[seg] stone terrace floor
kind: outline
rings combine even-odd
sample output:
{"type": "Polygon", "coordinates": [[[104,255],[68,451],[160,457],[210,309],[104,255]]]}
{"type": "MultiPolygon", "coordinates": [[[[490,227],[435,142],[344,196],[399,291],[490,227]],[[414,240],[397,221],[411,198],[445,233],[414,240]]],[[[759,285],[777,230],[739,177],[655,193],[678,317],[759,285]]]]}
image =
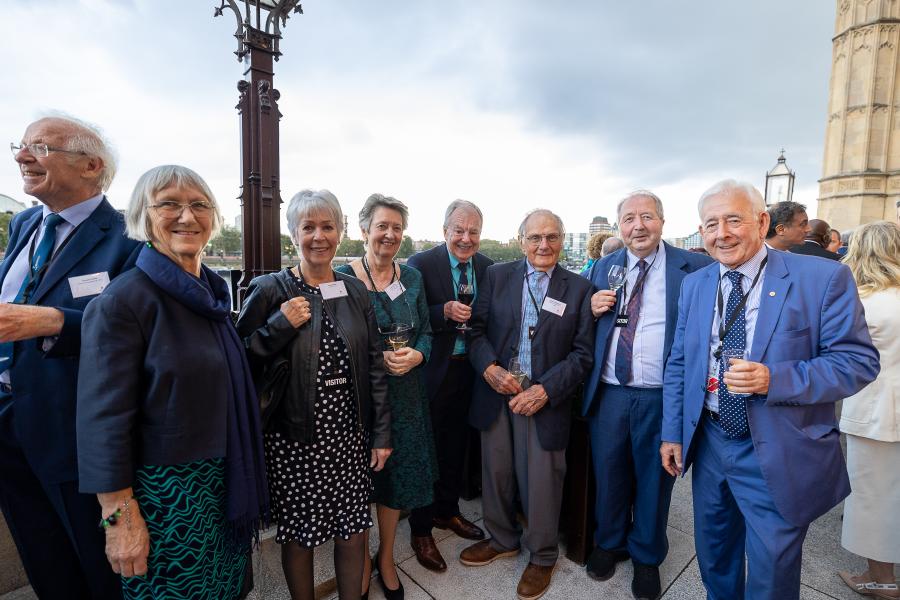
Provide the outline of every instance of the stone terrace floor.
{"type": "MultiPolygon", "coordinates": [[[[528,561],[526,556],[501,560],[482,568],[465,568],[457,560],[459,553],[469,542],[447,532],[435,530],[436,538],[449,568],[444,574],[431,573],[418,564],[409,545],[409,526],[404,520],[399,527],[395,555],[408,600],[435,599],[439,600],[492,599],[514,598],[518,579],[528,561]]],[[[836,575],[837,570],[863,571],[864,561],[840,547],[841,505],[811,525],[804,549],[801,598],[805,600],[859,600],[860,596],[846,587],[836,575]]],[[[664,600],[703,599],[705,595],[700,579],[694,548],[690,481],[686,478],[676,484],[669,520],[670,553],[661,568],[664,600]]],[[[544,597],[548,600],[626,600],[630,598],[631,564],[621,562],[612,580],[601,583],[590,580],[582,567],[561,556],[554,573],[551,587],[544,597]]],[[[252,600],[277,600],[289,598],[281,570],[279,550],[268,533],[254,559],[256,588],[250,596],[252,600]]],[[[317,550],[316,575],[318,598],[335,599],[330,543],[317,550]]],[[[481,506],[478,500],[463,504],[463,512],[470,520],[481,523],[481,506]]],[[[23,600],[37,598],[29,587],[0,596],[0,600],[23,600]]],[[[370,595],[372,600],[384,598],[377,581],[373,578],[370,595]]],[[[377,537],[373,532],[371,550],[374,555],[377,537]]]]}

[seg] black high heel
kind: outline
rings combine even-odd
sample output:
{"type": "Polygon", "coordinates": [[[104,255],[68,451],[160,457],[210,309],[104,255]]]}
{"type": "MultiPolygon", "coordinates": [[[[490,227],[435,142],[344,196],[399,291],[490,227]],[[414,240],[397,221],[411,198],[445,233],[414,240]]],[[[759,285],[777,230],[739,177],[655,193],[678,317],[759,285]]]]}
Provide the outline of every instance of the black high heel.
{"type": "MultiPolygon", "coordinates": [[[[398,572],[398,581],[399,587],[393,590],[388,588],[382,576],[381,568],[378,568],[378,575],[377,575],[379,583],[383,590],[386,600],[404,600],[405,594],[404,588],[398,572]]],[[[376,556],[373,565],[373,569],[374,571],[379,563],[379,559],[380,551],[376,556]]]]}

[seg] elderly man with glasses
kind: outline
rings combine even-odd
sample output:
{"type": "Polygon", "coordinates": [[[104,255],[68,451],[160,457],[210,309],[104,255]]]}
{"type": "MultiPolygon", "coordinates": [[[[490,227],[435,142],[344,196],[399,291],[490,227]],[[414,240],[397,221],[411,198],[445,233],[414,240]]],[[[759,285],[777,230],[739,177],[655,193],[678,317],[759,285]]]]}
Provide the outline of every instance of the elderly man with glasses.
{"type": "Polygon", "coordinates": [[[11,222],[6,257],[0,265],[0,495],[0,504],[34,591],[42,598],[120,598],[121,585],[106,560],[104,534],[97,526],[102,516],[95,496],[78,493],[75,433],[76,386],[83,309],[116,276],[133,265],[139,245],[124,236],[124,219],[103,196],[115,173],[115,160],[96,128],[66,116],[40,119],[28,127],[20,144],[9,144],[23,179],[24,192],[43,203],[16,215],[11,222]]]}
{"type": "Polygon", "coordinates": [[[557,265],[565,232],[559,216],[542,209],[529,212],[518,229],[525,260],[489,266],[472,314],[470,341],[470,361],[482,378],[476,382],[470,413],[470,423],[481,431],[484,524],[491,537],[462,550],[459,561],[468,566],[485,566],[498,559],[517,555],[522,545],[530,554],[530,561],[520,580],[516,594],[523,600],[537,599],[547,591],[558,555],[558,524],[566,465],[565,456],[571,420],[571,396],[591,367],[593,357],[594,323],[591,307],[591,282],[557,265]],[[526,523],[524,535],[517,519],[516,490],[520,499],[526,523]]]}

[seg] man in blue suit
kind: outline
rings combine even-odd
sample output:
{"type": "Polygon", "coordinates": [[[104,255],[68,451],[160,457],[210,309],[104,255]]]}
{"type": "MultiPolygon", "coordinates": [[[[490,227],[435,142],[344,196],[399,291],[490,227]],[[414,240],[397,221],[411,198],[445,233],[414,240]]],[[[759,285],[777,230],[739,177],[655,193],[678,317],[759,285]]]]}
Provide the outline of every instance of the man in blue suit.
{"type": "Polygon", "coordinates": [[[698,204],[706,250],[720,262],[687,276],[682,286],[675,339],[665,373],[662,464],[674,476],[693,465],[694,529],[698,561],[709,600],[759,599],[788,600],[799,598],[802,543],[810,523],[840,502],[850,491],[833,404],[859,391],[879,374],[879,356],[872,344],[850,270],[840,263],[768,249],[763,241],[770,221],[762,195],[751,185],[725,179],[703,194],[698,204]],[[749,569],[745,578],[745,553],[749,569]]]}
{"type": "Polygon", "coordinates": [[[661,241],[664,219],[662,202],[654,193],[642,189],[626,196],[617,206],[617,219],[624,248],[596,262],[588,276],[598,290],[592,297],[592,313],[597,319],[593,368],[586,381],[582,412],[588,420],[596,485],[596,517],[595,548],[587,562],[587,574],[602,582],[614,576],[616,562],[631,558],[634,568],[632,592],[639,599],[656,599],[661,591],[659,567],[667,555],[667,520],[674,479],[661,468],[658,456],[662,422],[662,391],[664,367],[674,338],[679,290],[686,275],[714,262],[709,257],[675,248],[661,241]],[[624,284],[617,292],[610,288],[610,268],[623,269],[624,284]]]}
{"type": "Polygon", "coordinates": [[[95,496],[78,493],[75,435],[76,390],[82,311],[113,277],[134,264],[139,244],[124,237],[124,218],[110,206],[103,194],[115,174],[115,160],[97,129],[74,119],[56,117],[39,120],[28,127],[20,145],[12,147],[23,178],[25,192],[44,203],[18,214],[11,222],[8,248],[0,269],[0,491],[0,504],[32,586],[40,598],[121,598],[121,583],[106,561],[104,535],[97,525],[102,516],[95,496]]]}
{"type": "Polygon", "coordinates": [[[530,560],[516,589],[520,600],[535,600],[547,591],[558,555],[558,524],[566,466],[565,457],[571,422],[571,396],[591,366],[594,330],[590,304],[592,286],[588,280],[557,265],[565,233],[560,218],[546,209],[530,212],[519,227],[519,236],[526,259],[488,267],[473,312],[469,351],[470,362],[481,377],[476,383],[468,421],[481,432],[484,525],[492,537],[464,549],[459,557],[464,566],[485,566],[500,558],[517,555],[522,545],[530,552],[530,560]],[[524,534],[517,518],[516,501],[517,491],[527,522],[524,534]],[[511,363],[515,356],[518,368],[511,363]]]}

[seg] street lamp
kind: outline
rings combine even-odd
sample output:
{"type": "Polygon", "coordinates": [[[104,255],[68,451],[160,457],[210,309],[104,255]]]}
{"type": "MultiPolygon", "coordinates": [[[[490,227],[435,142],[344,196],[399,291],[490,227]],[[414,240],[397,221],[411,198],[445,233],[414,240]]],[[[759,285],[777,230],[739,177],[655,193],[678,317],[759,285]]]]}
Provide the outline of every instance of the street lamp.
{"type": "Polygon", "coordinates": [[[786,165],[786,161],[783,148],[776,164],[766,175],[765,194],[765,201],[767,206],[780,202],[792,200],[795,177],[795,173],[786,165]]]}
{"type": "Polygon", "coordinates": [[[214,17],[221,16],[226,8],[231,9],[238,23],[234,35],[239,45],[234,54],[245,64],[244,78],[238,82],[239,100],[236,106],[241,122],[241,190],[243,273],[238,285],[237,306],[243,299],[243,294],[253,277],[281,269],[279,161],[279,122],[281,114],[278,108],[279,92],[273,87],[273,59],[277,61],[281,54],[279,47],[281,31],[291,13],[303,13],[298,0],[221,0],[220,5],[215,8],[214,17]]]}

